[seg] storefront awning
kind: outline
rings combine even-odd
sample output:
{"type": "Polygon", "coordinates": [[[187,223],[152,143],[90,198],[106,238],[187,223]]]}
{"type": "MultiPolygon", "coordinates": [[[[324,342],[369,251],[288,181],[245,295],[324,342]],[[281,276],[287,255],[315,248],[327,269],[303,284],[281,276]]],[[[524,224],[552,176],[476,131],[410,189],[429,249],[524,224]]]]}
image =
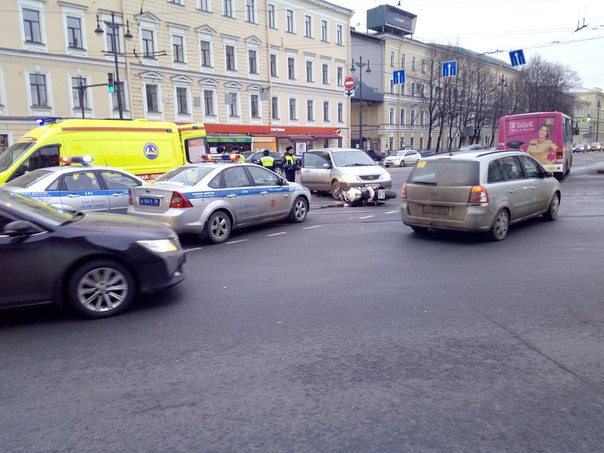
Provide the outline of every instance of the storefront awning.
{"type": "Polygon", "coordinates": [[[318,140],[322,140],[327,139],[327,140],[332,139],[339,139],[343,138],[339,135],[338,135],[332,134],[334,135],[314,135],[313,137],[318,140]]]}

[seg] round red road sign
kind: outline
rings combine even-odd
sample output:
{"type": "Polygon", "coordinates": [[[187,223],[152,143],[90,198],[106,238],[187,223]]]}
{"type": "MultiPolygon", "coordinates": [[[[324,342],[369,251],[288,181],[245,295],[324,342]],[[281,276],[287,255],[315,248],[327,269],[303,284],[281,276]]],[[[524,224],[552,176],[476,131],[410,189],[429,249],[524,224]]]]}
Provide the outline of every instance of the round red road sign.
{"type": "Polygon", "coordinates": [[[344,88],[348,90],[352,90],[355,86],[355,80],[353,77],[349,76],[345,78],[344,83],[344,88]]]}

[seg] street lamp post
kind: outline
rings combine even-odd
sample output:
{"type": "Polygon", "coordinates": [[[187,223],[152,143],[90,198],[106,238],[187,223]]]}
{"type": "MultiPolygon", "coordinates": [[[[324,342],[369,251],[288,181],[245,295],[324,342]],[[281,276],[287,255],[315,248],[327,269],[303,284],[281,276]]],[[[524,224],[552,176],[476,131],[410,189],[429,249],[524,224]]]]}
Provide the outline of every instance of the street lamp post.
{"type": "Polygon", "coordinates": [[[359,62],[355,62],[353,58],[350,70],[353,74],[356,70],[355,65],[360,69],[359,76],[359,148],[363,150],[362,139],[363,136],[362,131],[362,103],[363,99],[362,94],[362,75],[363,71],[362,69],[366,66],[367,68],[365,72],[370,73],[371,71],[368,60],[367,63],[363,63],[362,57],[363,56],[359,57],[359,62]]]}
{"type": "Polygon", "coordinates": [[[504,103],[504,87],[507,87],[507,80],[506,80],[504,75],[502,74],[499,80],[498,85],[501,86],[501,108],[502,116],[505,112],[504,103]]]}
{"type": "Polygon", "coordinates": [[[596,131],[596,141],[600,142],[599,135],[599,131],[600,113],[601,103],[599,99],[598,99],[596,104],[597,112],[596,131]]]}
{"type": "MultiPolygon", "coordinates": [[[[123,106],[119,73],[118,56],[118,33],[119,27],[124,26],[121,24],[116,24],[113,10],[111,13],[111,33],[112,51],[114,56],[115,74],[115,85],[116,89],[119,118],[123,120],[123,106]]],[[[94,33],[101,37],[104,32],[100,25],[99,16],[97,13],[97,26],[94,33]]],[[[123,37],[129,40],[134,36],[130,33],[129,26],[129,21],[126,22],[126,32],[123,37]]]]}

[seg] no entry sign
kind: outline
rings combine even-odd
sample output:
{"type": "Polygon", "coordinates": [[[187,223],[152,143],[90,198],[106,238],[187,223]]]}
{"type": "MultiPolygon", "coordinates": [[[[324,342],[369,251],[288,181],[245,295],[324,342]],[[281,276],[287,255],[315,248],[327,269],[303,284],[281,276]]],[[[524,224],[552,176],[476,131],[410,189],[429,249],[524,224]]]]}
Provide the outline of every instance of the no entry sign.
{"type": "Polygon", "coordinates": [[[355,80],[353,77],[349,76],[344,80],[344,86],[346,90],[352,90],[355,86],[355,80]]]}

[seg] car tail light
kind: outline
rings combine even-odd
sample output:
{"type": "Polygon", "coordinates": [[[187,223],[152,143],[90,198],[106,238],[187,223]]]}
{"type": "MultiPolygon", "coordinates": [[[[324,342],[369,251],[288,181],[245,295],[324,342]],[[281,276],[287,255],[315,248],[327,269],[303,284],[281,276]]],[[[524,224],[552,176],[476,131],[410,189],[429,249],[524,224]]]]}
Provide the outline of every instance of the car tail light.
{"type": "Polygon", "coordinates": [[[476,185],[471,187],[468,202],[468,204],[473,205],[485,206],[489,204],[489,199],[487,190],[484,186],[476,185]]]}
{"type": "Polygon", "coordinates": [[[564,152],[563,148],[557,148],[556,151],[556,159],[558,160],[562,160],[564,157],[564,152]]]}
{"type": "Polygon", "coordinates": [[[189,200],[182,194],[176,191],[174,191],[173,193],[172,191],[172,196],[170,202],[170,208],[188,208],[193,207],[193,206],[189,200]]]}
{"type": "Polygon", "coordinates": [[[133,200],[132,193],[131,189],[128,189],[129,195],[129,205],[133,205],[133,200]]]}
{"type": "Polygon", "coordinates": [[[401,200],[407,200],[407,183],[405,183],[402,185],[401,192],[401,200]]]}

